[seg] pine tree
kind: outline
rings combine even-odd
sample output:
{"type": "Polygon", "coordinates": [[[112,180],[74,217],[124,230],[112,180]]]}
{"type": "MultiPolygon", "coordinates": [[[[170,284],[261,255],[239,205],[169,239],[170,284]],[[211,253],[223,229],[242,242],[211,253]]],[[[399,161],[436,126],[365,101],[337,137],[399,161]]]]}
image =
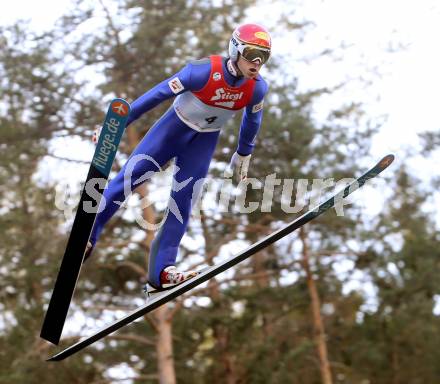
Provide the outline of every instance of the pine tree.
{"type": "Polygon", "coordinates": [[[370,275],[377,290],[377,310],[366,312],[364,320],[354,329],[363,336],[364,340],[356,349],[357,353],[351,362],[358,372],[379,383],[399,383],[436,382],[440,373],[438,367],[438,333],[435,328],[439,318],[434,312],[436,304],[436,295],[440,288],[438,284],[439,262],[439,233],[429,213],[422,209],[430,192],[421,190],[419,181],[403,167],[398,173],[393,196],[371,235],[375,241],[359,255],[358,263],[360,268],[370,275]]]}

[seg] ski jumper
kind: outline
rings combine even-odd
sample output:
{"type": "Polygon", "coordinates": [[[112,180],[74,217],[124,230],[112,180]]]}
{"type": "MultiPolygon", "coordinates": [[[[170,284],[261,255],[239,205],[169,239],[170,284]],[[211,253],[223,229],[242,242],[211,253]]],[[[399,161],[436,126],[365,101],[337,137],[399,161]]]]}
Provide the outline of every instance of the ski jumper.
{"type": "Polygon", "coordinates": [[[194,189],[198,180],[205,178],[216,146],[221,128],[237,111],[244,108],[237,151],[241,155],[248,155],[252,153],[261,123],[263,100],[268,88],[266,83],[259,74],[256,79],[246,79],[234,76],[228,68],[227,58],[213,55],[209,58],[190,62],[176,74],[160,83],[133,102],[127,125],[138,119],[141,115],[166,100],[176,96],[173,104],[152,127],[133,152],[121,170],[105,189],[98,214],[89,240],[94,246],[106,224],[127,197],[127,184],[133,190],[174,157],[176,169],[166,218],[153,241],[149,255],[148,278],[150,284],[160,289],[160,274],[163,269],[171,265],[175,265],[179,245],[187,227],[192,205],[197,199],[199,191],[194,189]]]}

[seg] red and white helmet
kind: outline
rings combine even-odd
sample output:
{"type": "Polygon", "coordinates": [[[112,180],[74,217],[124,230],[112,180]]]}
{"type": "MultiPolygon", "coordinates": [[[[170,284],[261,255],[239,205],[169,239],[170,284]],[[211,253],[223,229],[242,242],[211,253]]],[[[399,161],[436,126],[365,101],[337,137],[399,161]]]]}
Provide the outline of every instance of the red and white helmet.
{"type": "Polygon", "coordinates": [[[263,65],[269,59],[271,51],[271,38],[269,32],[262,26],[255,24],[243,24],[234,30],[229,45],[229,56],[233,62],[237,62],[239,53],[246,60],[253,62],[258,61],[263,65]]]}

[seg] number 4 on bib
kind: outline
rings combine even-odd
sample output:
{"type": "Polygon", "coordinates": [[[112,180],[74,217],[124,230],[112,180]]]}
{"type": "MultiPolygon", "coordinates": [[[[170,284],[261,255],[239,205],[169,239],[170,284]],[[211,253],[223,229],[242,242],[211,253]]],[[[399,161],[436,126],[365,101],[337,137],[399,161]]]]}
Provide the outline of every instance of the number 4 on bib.
{"type": "Polygon", "coordinates": [[[206,118],[205,121],[209,124],[211,124],[216,121],[218,117],[216,116],[211,116],[213,117],[206,118]]]}

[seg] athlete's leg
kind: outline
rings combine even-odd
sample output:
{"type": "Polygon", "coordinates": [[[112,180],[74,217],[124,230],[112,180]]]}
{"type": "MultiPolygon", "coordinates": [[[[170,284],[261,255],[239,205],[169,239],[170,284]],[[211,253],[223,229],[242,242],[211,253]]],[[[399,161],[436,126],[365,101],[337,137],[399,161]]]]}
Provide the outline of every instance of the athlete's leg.
{"type": "Polygon", "coordinates": [[[199,180],[204,179],[208,171],[209,165],[217,143],[219,132],[214,132],[200,133],[192,130],[191,137],[187,140],[185,148],[181,149],[177,156],[175,166],[178,171],[175,173],[171,195],[166,218],[161,228],[157,234],[152,244],[149,260],[149,283],[155,287],[160,288],[160,274],[163,269],[171,265],[175,265],[179,244],[185,232],[191,211],[192,200],[197,198],[194,188],[200,185],[199,180]]]}

